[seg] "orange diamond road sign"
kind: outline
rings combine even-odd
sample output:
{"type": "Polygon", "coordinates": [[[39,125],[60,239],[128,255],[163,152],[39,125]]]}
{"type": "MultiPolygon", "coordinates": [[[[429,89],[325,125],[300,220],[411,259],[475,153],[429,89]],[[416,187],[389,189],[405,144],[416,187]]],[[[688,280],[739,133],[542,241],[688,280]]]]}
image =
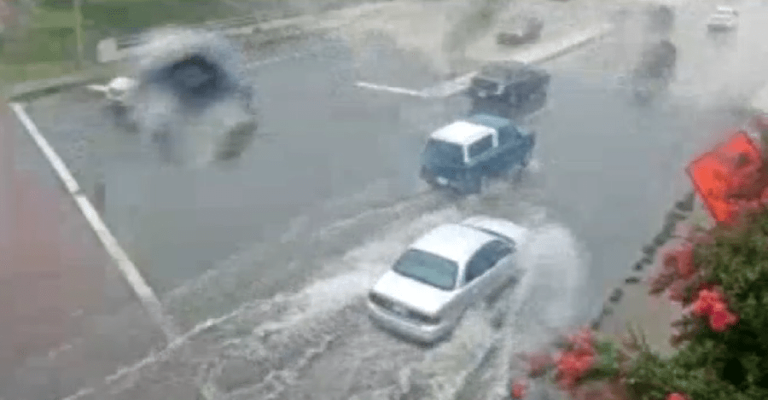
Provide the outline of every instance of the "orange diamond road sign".
{"type": "Polygon", "coordinates": [[[754,167],[762,162],[760,149],[753,141],[745,131],[736,131],[728,141],[720,145],[713,150],[703,154],[690,163],[686,169],[696,191],[705,204],[711,216],[720,223],[730,222],[735,214],[736,206],[727,196],[737,184],[737,175],[746,168],[754,167]]]}

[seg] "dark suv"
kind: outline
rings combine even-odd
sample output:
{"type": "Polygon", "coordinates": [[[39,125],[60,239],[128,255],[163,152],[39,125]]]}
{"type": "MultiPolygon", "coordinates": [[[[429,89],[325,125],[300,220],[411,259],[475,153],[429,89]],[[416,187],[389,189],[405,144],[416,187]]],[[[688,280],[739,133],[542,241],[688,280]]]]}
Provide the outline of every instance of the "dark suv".
{"type": "Polygon", "coordinates": [[[631,79],[634,95],[636,100],[642,102],[647,102],[666,89],[674,78],[677,58],[677,50],[675,44],[665,39],[654,43],[645,49],[641,55],[640,62],[632,72],[631,79]]]}
{"type": "Polygon", "coordinates": [[[467,92],[472,102],[472,113],[490,114],[506,118],[518,118],[539,110],[546,104],[547,91],[550,83],[550,74],[542,69],[526,64],[514,61],[504,61],[486,64],[472,79],[467,92]]]}

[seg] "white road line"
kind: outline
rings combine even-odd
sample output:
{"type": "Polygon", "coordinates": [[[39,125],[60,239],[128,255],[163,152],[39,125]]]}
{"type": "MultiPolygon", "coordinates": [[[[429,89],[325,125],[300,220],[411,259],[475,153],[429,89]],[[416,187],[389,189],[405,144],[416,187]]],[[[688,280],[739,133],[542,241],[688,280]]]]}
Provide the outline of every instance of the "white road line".
{"type": "MultiPolygon", "coordinates": [[[[589,43],[611,32],[614,28],[612,24],[604,24],[589,28],[560,39],[529,49],[509,59],[532,64],[546,62],[589,43]]],[[[357,82],[355,86],[373,90],[406,95],[423,98],[443,98],[452,96],[466,89],[477,72],[475,71],[425,89],[419,90],[389,86],[365,82],[357,82]]]]}
{"type": "Polygon", "coordinates": [[[63,161],[40,132],[26,112],[21,104],[13,103],[10,106],[27,132],[56,173],[70,195],[74,200],[96,235],[110,256],[115,262],[120,272],[129,284],[154,322],[162,329],[169,343],[179,336],[178,331],[169,316],[165,315],[162,305],[153,290],[146,282],[137,268],[109,230],[98,213],[83,192],[81,187],[68,169],[63,161]]]}
{"type": "Polygon", "coordinates": [[[516,60],[526,63],[543,63],[589,43],[600,38],[611,32],[614,28],[613,24],[608,23],[588,28],[582,31],[569,36],[562,41],[551,42],[543,46],[547,50],[537,49],[530,49],[522,54],[515,57],[516,60]]]}
{"type": "Polygon", "coordinates": [[[466,89],[470,85],[471,79],[477,74],[476,70],[475,72],[471,72],[459,77],[425,89],[420,92],[424,93],[427,97],[434,98],[445,98],[456,94],[466,89]]]}
{"type": "Polygon", "coordinates": [[[312,50],[307,50],[309,51],[291,53],[283,56],[280,56],[264,59],[251,62],[245,65],[245,69],[248,70],[257,68],[294,59],[299,58],[310,55],[312,52],[312,50]]]}
{"type": "Polygon", "coordinates": [[[407,95],[411,96],[418,97],[426,98],[427,96],[423,91],[415,90],[404,88],[382,85],[371,83],[358,81],[355,85],[359,87],[373,90],[407,95]]]}
{"type": "MultiPolygon", "coordinates": [[[[10,106],[25,129],[51,166],[86,219],[89,225],[117,266],[119,270],[139,299],[149,315],[165,335],[168,348],[182,336],[170,317],[164,313],[162,305],[155,293],[142,276],[135,265],[107,227],[96,210],[87,198],[76,180],[60,157],[38,129],[25,111],[22,105],[14,102],[10,106]]],[[[205,384],[199,387],[199,391],[204,400],[211,400],[219,397],[217,389],[211,384],[205,384]]],[[[94,393],[94,388],[84,388],[63,400],[74,400],[94,393]]]]}

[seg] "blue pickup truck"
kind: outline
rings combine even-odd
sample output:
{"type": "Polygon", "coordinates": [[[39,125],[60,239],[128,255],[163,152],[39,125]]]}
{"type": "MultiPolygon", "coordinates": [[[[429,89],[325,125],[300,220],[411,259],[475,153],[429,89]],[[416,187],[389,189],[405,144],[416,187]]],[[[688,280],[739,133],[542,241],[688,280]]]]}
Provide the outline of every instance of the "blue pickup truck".
{"type": "Polygon", "coordinates": [[[454,122],[437,130],[431,134],[421,154],[421,178],[432,186],[452,189],[464,194],[480,194],[489,178],[501,175],[517,167],[525,168],[531,160],[536,136],[535,132],[524,130],[519,127],[510,119],[484,114],[475,114],[465,119],[454,122]]]}

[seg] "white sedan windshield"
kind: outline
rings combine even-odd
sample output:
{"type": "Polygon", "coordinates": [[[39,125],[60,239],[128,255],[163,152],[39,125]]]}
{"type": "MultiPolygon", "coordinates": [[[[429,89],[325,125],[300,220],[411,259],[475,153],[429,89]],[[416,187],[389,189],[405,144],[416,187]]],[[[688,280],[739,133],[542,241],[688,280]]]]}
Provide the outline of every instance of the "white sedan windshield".
{"type": "Polygon", "coordinates": [[[410,249],[404,253],[394,265],[393,270],[397,273],[404,276],[443,290],[452,290],[455,286],[458,269],[458,265],[454,262],[430,253],[414,249],[410,249]]]}

